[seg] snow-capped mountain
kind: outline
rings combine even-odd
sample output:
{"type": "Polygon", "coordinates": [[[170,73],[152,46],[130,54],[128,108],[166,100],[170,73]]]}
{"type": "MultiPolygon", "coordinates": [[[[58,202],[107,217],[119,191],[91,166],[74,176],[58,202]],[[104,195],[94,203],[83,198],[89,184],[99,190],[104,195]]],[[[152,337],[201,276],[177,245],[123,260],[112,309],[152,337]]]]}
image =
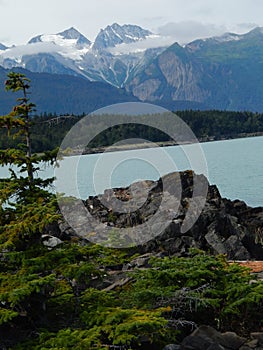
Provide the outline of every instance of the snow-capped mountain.
{"type": "Polygon", "coordinates": [[[129,52],[123,53],[110,51],[120,45],[141,43],[154,36],[151,32],[136,25],[121,25],[114,23],[99,32],[93,43],[73,27],[56,34],[44,34],[33,37],[26,45],[16,47],[6,48],[0,54],[0,65],[5,68],[18,67],[22,67],[30,70],[34,72],[41,72],[58,73],[84,76],[92,81],[102,81],[118,87],[122,87],[129,76],[131,71],[138,65],[145,64],[149,59],[149,52],[145,55],[147,49],[145,48],[138,50],[133,46],[129,52]]]}
{"type": "Polygon", "coordinates": [[[194,102],[211,108],[224,109],[236,109],[263,110],[263,83],[261,78],[263,70],[263,28],[256,28],[249,32],[241,35],[230,33],[219,36],[196,40],[183,46],[176,43],[171,44],[166,39],[136,25],[120,25],[116,23],[101,30],[93,43],[73,27],[56,34],[42,34],[31,39],[26,45],[6,48],[0,45],[0,65],[6,68],[22,67],[34,72],[42,72],[66,74],[85,77],[85,79],[107,83],[117,87],[123,87],[142,101],[155,101],[168,103],[176,101],[194,102]]]}
{"type": "Polygon", "coordinates": [[[74,28],[72,27],[60,33],[59,33],[51,35],[39,35],[29,40],[28,44],[32,44],[42,42],[51,42],[57,45],[62,46],[72,46],[78,48],[76,49],[81,49],[84,47],[88,47],[91,45],[91,41],[88,39],[78,31],[74,28]]]}
{"type": "Polygon", "coordinates": [[[78,31],[72,27],[64,31],[56,34],[47,34],[39,35],[29,40],[28,44],[38,47],[35,45],[38,44],[39,50],[43,49],[43,54],[48,47],[47,44],[53,45],[54,52],[58,53],[65,57],[76,59],[81,57],[90,50],[91,46],[91,41],[88,39],[78,31]]]}
{"type": "Polygon", "coordinates": [[[82,74],[74,62],[79,60],[91,49],[91,42],[74,28],[69,29],[56,34],[48,34],[39,35],[33,38],[25,45],[9,47],[0,53],[0,65],[5,68],[22,67],[35,72],[45,72],[54,73],[73,74],[75,75],[82,74]]]}
{"type": "Polygon", "coordinates": [[[106,27],[107,28],[101,30],[97,36],[94,43],[94,48],[98,50],[106,49],[110,47],[115,47],[116,45],[133,43],[145,39],[153,34],[148,30],[146,30],[136,25],[124,25],[122,26],[116,23],[106,27]]]}

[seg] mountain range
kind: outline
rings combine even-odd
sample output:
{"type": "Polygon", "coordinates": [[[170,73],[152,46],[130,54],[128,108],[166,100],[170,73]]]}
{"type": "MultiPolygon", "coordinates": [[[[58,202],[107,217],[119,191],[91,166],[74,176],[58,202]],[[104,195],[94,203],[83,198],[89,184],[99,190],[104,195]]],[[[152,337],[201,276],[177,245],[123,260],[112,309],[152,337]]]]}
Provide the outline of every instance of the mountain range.
{"type": "MultiPolygon", "coordinates": [[[[240,35],[232,33],[227,33],[221,36],[197,40],[181,46],[176,42],[171,45],[159,35],[153,33],[136,25],[120,25],[115,23],[101,30],[93,42],[83,35],[73,27],[56,34],[45,34],[34,36],[26,45],[7,47],[0,43],[0,66],[6,69],[11,69],[19,67],[38,74],[33,77],[44,79],[51,79],[54,84],[56,80],[66,79],[74,81],[77,96],[78,82],[80,78],[80,87],[84,84],[104,83],[104,89],[115,89],[116,94],[122,96],[121,101],[140,100],[159,104],[171,109],[180,109],[189,108],[263,111],[263,28],[256,28],[245,34],[240,35]],[[41,73],[50,73],[42,77],[41,73]]],[[[68,106],[68,113],[73,110],[72,106],[68,106]]],[[[88,111],[76,108],[80,113],[88,111]]],[[[44,107],[51,111],[48,104],[44,107]]],[[[79,95],[83,96],[83,89],[79,95]]],[[[56,89],[52,84],[51,89],[56,89]]]]}

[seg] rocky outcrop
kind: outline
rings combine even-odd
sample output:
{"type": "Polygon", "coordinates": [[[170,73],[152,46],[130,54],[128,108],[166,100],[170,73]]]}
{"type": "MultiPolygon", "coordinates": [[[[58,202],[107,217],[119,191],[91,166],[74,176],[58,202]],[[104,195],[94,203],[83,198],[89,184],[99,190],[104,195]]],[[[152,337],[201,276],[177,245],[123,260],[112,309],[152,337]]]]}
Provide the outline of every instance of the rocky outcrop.
{"type": "Polygon", "coordinates": [[[157,100],[186,101],[205,102],[210,96],[211,92],[204,87],[200,82],[202,81],[203,71],[202,66],[197,65],[194,60],[191,60],[188,54],[178,44],[174,44],[171,48],[160,54],[155,60],[145,67],[144,71],[140,72],[131,79],[127,88],[138,98],[143,101],[159,101],[157,100]]]}
{"type": "Polygon", "coordinates": [[[246,339],[237,335],[236,333],[230,332],[220,333],[211,327],[207,326],[201,326],[183,340],[180,345],[176,344],[170,344],[164,347],[163,350],[249,350],[253,349],[258,350],[263,350],[263,333],[251,333],[250,339],[246,339]]]}
{"type": "MultiPolygon", "coordinates": [[[[169,174],[156,181],[142,181],[125,188],[117,188],[105,191],[103,195],[90,197],[83,203],[97,223],[89,228],[87,223],[82,223],[81,214],[77,219],[78,226],[83,226],[87,232],[94,236],[102,234],[101,230],[108,229],[133,227],[139,235],[145,233],[141,229],[145,223],[150,223],[152,229],[160,233],[140,244],[135,241],[136,249],[140,254],[161,252],[168,255],[187,256],[190,248],[197,248],[213,254],[225,254],[231,260],[247,260],[252,259],[263,260],[263,207],[251,208],[242,201],[237,200],[233,201],[223,198],[215,185],[209,185],[206,178],[202,175],[197,175],[190,171],[169,174]],[[205,193],[206,197],[202,203],[202,197],[205,193]]],[[[63,223],[63,230],[69,235],[72,230],[63,223]]],[[[69,215],[76,215],[73,209],[69,209],[69,215]]],[[[83,238],[89,238],[88,234],[83,238]]]]}

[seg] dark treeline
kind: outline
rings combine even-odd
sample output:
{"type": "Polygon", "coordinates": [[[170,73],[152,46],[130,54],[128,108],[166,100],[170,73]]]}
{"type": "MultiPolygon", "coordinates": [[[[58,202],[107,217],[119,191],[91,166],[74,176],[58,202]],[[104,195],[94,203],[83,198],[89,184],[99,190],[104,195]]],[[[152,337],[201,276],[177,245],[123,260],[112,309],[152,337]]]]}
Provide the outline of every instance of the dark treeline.
{"type": "MultiPolygon", "coordinates": [[[[263,114],[248,112],[237,112],[210,110],[211,111],[198,111],[189,110],[185,111],[179,111],[175,113],[188,124],[198,139],[203,140],[209,140],[213,139],[217,140],[225,138],[234,138],[251,134],[255,134],[263,132],[263,114]]],[[[83,116],[66,115],[60,116],[53,114],[44,114],[32,117],[32,143],[34,152],[40,152],[53,149],[59,146],[63,139],[74,124],[80,120],[83,116]]],[[[140,138],[155,142],[162,142],[170,140],[169,136],[157,129],[138,124],[123,124],[111,128],[95,137],[89,145],[89,147],[99,147],[108,146],[125,139],[134,138],[140,138]]],[[[14,139],[4,137],[6,130],[0,130],[0,148],[5,149],[15,147],[20,143],[19,138],[14,139]]]]}
{"type": "Polygon", "coordinates": [[[205,139],[206,138],[213,137],[214,139],[229,138],[234,138],[240,136],[240,134],[259,133],[263,131],[263,114],[250,112],[240,112],[222,111],[212,110],[210,111],[183,111],[177,112],[177,115],[181,117],[191,128],[197,137],[205,139]]]}

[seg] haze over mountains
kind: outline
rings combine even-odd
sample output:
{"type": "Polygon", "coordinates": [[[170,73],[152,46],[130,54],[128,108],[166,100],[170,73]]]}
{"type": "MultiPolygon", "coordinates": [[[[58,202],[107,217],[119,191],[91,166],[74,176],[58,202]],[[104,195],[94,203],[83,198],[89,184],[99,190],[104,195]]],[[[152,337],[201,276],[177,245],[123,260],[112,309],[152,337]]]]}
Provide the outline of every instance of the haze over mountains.
{"type": "MultiPolygon", "coordinates": [[[[256,28],[248,33],[241,35],[227,33],[218,37],[196,40],[183,46],[176,43],[170,45],[169,38],[164,38],[136,25],[120,25],[115,23],[100,31],[93,43],[73,27],[57,34],[44,34],[33,37],[26,45],[8,48],[0,43],[0,64],[3,68],[10,69],[14,67],[21,67],[35,73],[45,73],[75,76],[75,87],[78,91],[77,79],[95,82],[106,83],[103,88],[108,89],[110,85],[116,88],[121,88],[120,93],[123,101],[137,99],[163,105],[173,109],[196,108],[239,110],[263,111],[263,28],[256,28]]],[[[79,109],[79,113],[88,112],[79,109]]],[[[56,81],[55,75],[51,80],[56,81]]]]}

